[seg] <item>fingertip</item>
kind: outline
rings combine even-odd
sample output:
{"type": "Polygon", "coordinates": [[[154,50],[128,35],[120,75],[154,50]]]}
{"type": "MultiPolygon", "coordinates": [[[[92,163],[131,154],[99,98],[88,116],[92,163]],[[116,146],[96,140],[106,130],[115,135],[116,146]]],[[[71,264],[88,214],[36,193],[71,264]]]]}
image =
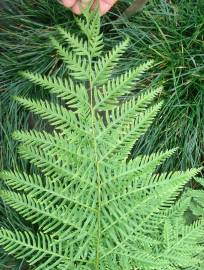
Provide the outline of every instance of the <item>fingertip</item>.
{"type": "Polygon", "coordinates": [[[83,13],[83,9],[86,8],[90,1],[91,0],[78,0],[72,8],[72,10],[75,14],[79,15],[83,13]]]}
{"type": "Polygon", "coordinates": [[[101,4],[99,11],[100,11],[100,15],[102,16],[106,14],[111,8],[112,6],[108,4],[103,4],[102,6],[101,4]]]}
{"type": "Polygon", "coordinates": [[[100,3],[100,9],[99,7],[100,15],[102,16],[108,12],[116,2],[118,0],[101,0],[100,3]]]}
{"type": "Polygon", "coordinates": [[[78,2],[77,3],[76,2],[72,8],[71,7],[72,12],[76,14],[77,15],[83,14],[82,13],[82,12],[78,2]]]}
{"type": "Polygon", "coordinates": [[[62,3],[65,7],[70,8],[74,6],[76,2],[76,0],[62,0],[62,3]]]}

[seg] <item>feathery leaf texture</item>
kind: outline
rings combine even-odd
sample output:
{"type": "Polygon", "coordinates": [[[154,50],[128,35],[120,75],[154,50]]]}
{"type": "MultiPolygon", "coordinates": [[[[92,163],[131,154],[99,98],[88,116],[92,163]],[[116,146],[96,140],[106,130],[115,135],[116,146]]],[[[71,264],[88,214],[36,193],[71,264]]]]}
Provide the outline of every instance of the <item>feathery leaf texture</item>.
{"type": "MultiPolygon", "coordinates": [[[[67,75],[62,78],[22,72],[24,77],[57,97],[60,102],[53,103],[43,100],[35,100],[22,97],[15,97],[20,104],[43,119],[53,126],[53,132],[31,130],[25,131],[16,131],[13,136],[19,143],[19,154],[37,167],[38,174],[29,174],[18,170],[1,172],[0,177],[9,188],[4,188],[0,193],[1,198],[30,222],[37,225],[37,231],[10,231],[4,228],[0,228],[0,243],[7,252],[19,258],[23,258],[37,270],[61,269],[74,270],[103,270],[107,269],[122,270],[155,270],[199,269],[200,259],[198,255],[204,249],[199,240],[203,235],[204,224],[202,219],[190,225],[186,224],[183,217],[186,210],[189,206],[189,197],[181,194],[187,182],[202,169],[193,169],[183,172],[156,174],[155,169],[174,153],[176,149],[156,153],[149,156],[137,156],[131,160],[130,155],[134,142],[143,135],[151,124],[162,104],[154,101],[155,97],[162,91],[161,87],[142,91],[138,98],[132,97],[131,92],[136,82],[147,69],[152,66],[152,60],[113,78],[113,71],[128,45],[127,39],[104,55],[102,51],[103,45],[98,12],[85,12],[85,19],[77,19],[83,36],[78,37],[59,27],[59,32],[69,47],[64,47],[54,38],[52,42],[59,55],[67,65],[67,75]],[[123,102],[119,102],[121,96],[127,96],[123,102]]],[[[196,199],[201,197],[197,192],[196,199]]]]}

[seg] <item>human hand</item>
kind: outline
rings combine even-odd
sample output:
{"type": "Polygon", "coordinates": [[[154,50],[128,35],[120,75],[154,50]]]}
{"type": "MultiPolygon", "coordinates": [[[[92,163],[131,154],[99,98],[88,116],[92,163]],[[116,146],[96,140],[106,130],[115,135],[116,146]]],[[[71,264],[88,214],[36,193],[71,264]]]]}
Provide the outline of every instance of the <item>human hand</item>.
{"type": "MultiPolygon", "coordinates": [[[[81,11],[81,7],[86,7],[91,0],[62,0],[63,5],[68,8],[69,8],[74,12],[72,13],[78,14],[78,15],[82,13],[81,11]]],[[[118,0],[99,0],[99,10],[101,15],[103,15],[108,12],[111,8],[117,1],[118,0]]],[[[97,4],[97,0],[94,0],[91,10],[95,8],[97,4]]]]}

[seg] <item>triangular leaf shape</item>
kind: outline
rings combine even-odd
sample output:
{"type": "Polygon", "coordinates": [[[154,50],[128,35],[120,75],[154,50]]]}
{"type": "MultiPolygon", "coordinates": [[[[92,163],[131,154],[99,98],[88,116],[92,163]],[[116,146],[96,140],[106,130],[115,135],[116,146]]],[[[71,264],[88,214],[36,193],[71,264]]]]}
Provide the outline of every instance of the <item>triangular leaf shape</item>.
{"type": "Polygon", "coordinates": [[[203,249],[199,240],[203,235],[204,223],[202,219],[190,224],[185,223],[184,214],[190,203],[189,191],[181,195],[187,183],[200,172],[201,168],[188,170],[184,172],[156,173],[158,166],[175,153],[176,149],[132,158],[130,154],[135,141],[141,137],[152,123],[162,105],[161,101],[157,102],[156,99],[161,91],[161,87],[144,89],[137,98],[130,94],[136,82],[145,71],[153,65],[151,60],[114,78],[113,71],[123,53],[128,47],[128,40],[124,41],[107,53],[103,54],[103,37],[100,31],[100,17],[97,11],[89,12],[88,7],[83,18],[77,19],[81,32],[79,37],[61,28],[57,28],[64,41],[63,45],[55,39],[51,39],[54,47],[66,65],[67,71],[63,78],[27,72],[21,73],[26,79],[58,97],[55,103],[44,99],[38,100],[22,97],[14,97],[23,107],[47,121],[52,127],[52,132],[35,130],[17,131],[12,135],[19,143],[19,153],[22,158],[27,160],[36,167],[36,174],[29,174],[18,169],[0,172],[0,177],[9,188],[4,188],[0,193],[1,198],[27,220],[36,226],[36,231],[11,231],[5,228],[0,228],[0,243],[9,254],[13,254],[17,258],[24,258],[35,270],[158,270],[199,269],[201,264],[200,254],[203,249]]]}

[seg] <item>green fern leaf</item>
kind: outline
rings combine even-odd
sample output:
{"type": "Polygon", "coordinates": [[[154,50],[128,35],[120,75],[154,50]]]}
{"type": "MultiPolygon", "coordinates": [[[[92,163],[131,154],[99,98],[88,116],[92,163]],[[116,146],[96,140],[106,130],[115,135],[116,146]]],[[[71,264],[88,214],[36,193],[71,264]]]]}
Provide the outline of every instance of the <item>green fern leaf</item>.
{"type": "Polygon", "coordinates": [[[184,191],[186,184],[200,172],[201,168],[188,170],[183,172],[156,173],[157,168],[168,158],[175,153],[176,149],[131,158],[131,151],[134,144],[146,131],[152,123],[163,103],[155,101],[161,91],[161,87],[145,90],[136,98],[131,94],[136,82],[146,70],[152,66],[152,60],[118,76],[113,76],[113,70],[128,45],[127,39],[104,55],[102,51],[104,38],[100,32],[100,18],[97,11],[90,12],[91,2],[84,12],[84,18],[77,18],[81,31],[80,37],[67,32],[61,28],[57,28],[67,45],[62,45],[54,38],[52,43],[67,67],[67,71],[63,78],[23,72],[22,76],[58,97],[57,101],[51,102],[45,99],[35,100],[23,97],[15,98],[23,107],[49,123],[52,127],[51,132],[31,130],[17,131],[12,136],[19,144],[18,149],[20,156],[35,167],[35,174],[29,174],[18,169],[0,172],[0,177],[5,184],[0,193],[1,198],[31,224],[35,224],[35,231],[24,231],[0,229],[0,243],[9,254],[13,254],[17,258],[24,258],[35,270],[135,270],[201,270],[203,246],[200,240],[203,235],[203,217],[191,224],[187,224],[184,217],[193,200],[199,203],[203,203],[201,191],[184,191]]]}
{"type": "Polygon", "coordinates": [[[100,58],[99,58],[98,62],[94,65],[94,73],[93,84],[100,85],[106,82],[110,78],[111,74],[121,55],[124,53],[128,46],[129,41],[128,39],[124,41],[119,45],[114,48],[104,56],[100,58]]]}
{"type": "Polygon", "coordinates": [[[5,229],[0,229],[0,243],[4,246],[8,253],[15,253],[17,258],[21,258],[25,259],[32,265],[34,265],[40,261],[41,265],[36,269],[41,270],[45,269],[50,270],[54,267],[63,262],[69,261],[69,259],[66,255],[66,252],[62,252],[62,248],[61,244],[54,244],[54,242],[50,245],[51,240],[49,236],[42,234],[35,235],[30,232],[23,232],[16,231],[12,232],[5,229]]]}
{"type": "Polygon", "coordinates": [[[86,59],[71,52],[67,50],[62,46],[60,44],[56,39],[52,38],[51,41],[53,46],[57,51],[60,56],[68,66],[71,72],[70,74],[76,79],[81,80],[81,79],[86,80],[88,80],[89,79],[87,63],[86,59]]]}
{"type": "MultiPolygon", "coordinates": [[[[95,109],[103,109],[101,110],[113,108],[111,107],[116,104],[117,104],[117,98],[126,94],[131,90],[134,85],[135,81],[139,79],[139,76],[152,66],[153,61],[150,61],[132,70],[127,71],[126,73],[119,76],[109,81],[108,81],[107,85],[102,86],[102,87],[101,91],[96,92],[96,93],[95,97],[96,101],[95,109]]],[[[97,77],[97,81],[101,81],[97,77]]],[[[104,69],[103,66],[102,69],[104,69]]],[[[103,76],[104,78],[104,73],[103,76]]]]}
{"type": "Polygon", "coordinates": [[[34,83],[48,90],[51,94],[55,94],[60,98],[65,101],[67,105],[71,108],[81,110],[83,109],[83,105],[85,101],[86,99],[88,105],[88,98],[86,90],[82,84],[74,84],[74,82],[69,78],[67,81],[66,79],[62,80],[61,78],[55,77],[49,77],[43,76],[39,74],[33,74],[29,72],[23,72],[22,75],[29,80],[34,83]]]}
{"type": "Polygon", "coordinates": [[[71,111],[70,110],[67,114],[67,111],[63,106],[52,103],[51,103],[47,101],[39,100],[41,101],[36,101],[29,99],[17,97],[14,98],[22,105],[26,108],[42,117],[42,119],[48,120],[50,124],[54,126],[57,129],[64,131],[68,126],[73,127],[73,130],[77,130],[79,132],[86,133],[86,131],[81,127],[77,125],[78,123],[76,116],[76,114],[71,111]]]}
{"type": "Polygon", "coordinates": [[[63,29],[64,28],[59,27],[58,30],[59,32],[64,38],[67,42],[72,48],[77,55],[82,56],[88,56],[88,43],[82,39],[78,38],[76,35],[72,34],[71,34],[63,29]]]}

